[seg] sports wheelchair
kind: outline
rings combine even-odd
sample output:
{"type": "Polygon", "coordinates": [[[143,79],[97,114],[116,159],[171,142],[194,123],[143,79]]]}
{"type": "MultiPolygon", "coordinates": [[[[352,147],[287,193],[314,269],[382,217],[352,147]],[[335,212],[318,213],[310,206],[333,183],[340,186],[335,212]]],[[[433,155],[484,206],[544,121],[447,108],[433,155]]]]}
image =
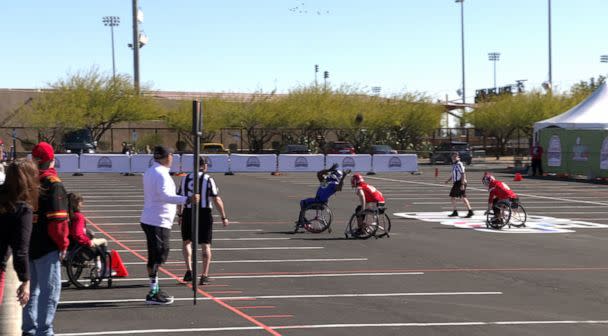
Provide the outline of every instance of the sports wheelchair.
{"type": "Polygon", "coordinates": [[[71,247],[68,251],[67,255],[63,262],[69,282],[68,283],[79,289],[92,288],[98,288],[105,279],[108,288],[112,287],[112,269],[111,271],[112,259],[111,254],[107,252],[103,253],[98,247],[93,249],[87,246],[79,245],[71,247]]]}

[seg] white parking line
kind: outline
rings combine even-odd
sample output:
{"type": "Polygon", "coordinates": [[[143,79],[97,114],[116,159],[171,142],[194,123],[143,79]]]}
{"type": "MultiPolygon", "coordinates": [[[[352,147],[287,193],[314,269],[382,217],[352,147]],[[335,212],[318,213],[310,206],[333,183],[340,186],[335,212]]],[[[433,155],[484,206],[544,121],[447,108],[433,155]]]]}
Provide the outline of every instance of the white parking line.
{"type": "MultiPolygon", "coordinates": [[[[289,240],[293,238],[214,238],[213,241],[255,241],[274,240],[289,240]]],[[[144,240],[140,239],[126,240],[121,239],[120,241],[121,243],[130,242],[146,242],[145,238],[144,240]]],[[[183,240],[181,239],[171,239],[170,241],[180,242],[183,240]]]]}
{"type": "MultiPolygon", "coordinates": [[[[264,231],[261,229],[214,229],[213,232],[259,232],[264,231]]],[[[131,234],[136,233],[143,233],[143,231],[142,230],[139,230],[135,231],[106,231],[106,233],[110,234],[127,233],[131,234]]],[[[97,231],[93,231],[96,232],[97,234],[97,231]]]]}
{"type": "MultiPolygon", "coordinates": [[[[424,272],[395,272],[393,273],[330,273],[300,274],[290,274],[268,275],[264,275],[220,276],[213,276],[213,279],[251,279],[262,278],[260,279],[269,278],[306,278],[329,277],[355,277],[359,276],[363,277],[372,276],[389,276],[412,275],[424,275],[424,272]]],[[[149,278],[113,278],[113,281],[124,282],[142,282],[149,281],[149,278]]],[[[159,281],[175,281],[175,278],[159,278],[159,281]]]]}
{"type": "MultiPolygon", "coordinates": [[[[227,248],[223,248],[213,247],[213,251],[241,251],[264,250],[307,250],[324,249],[324,247],[295,247],[289,246],[291,247],[249,247],[243,248],[237,247],[227,248]]],[[[120,253],[141,252],[147,252],[147,249],[133,249],[129,250],[115,250],[120,253]]],[[[170,249],[170,252],[181,252],[183,249],[170,249]]]]}
{"type": "MultiPolygon", "coordinates": [[[[596,202],[557,197],[543,196],[539,195],[522,193],[518,193],[519,196],[531,197],[536,198],[543,199],[556,200],[573,203],[579,203],[599,205],[608,206],[608,203],[600,202],[596,202]]],[[[389,181],[403,183],[419,185],[423,185],[434,186],[438,187],[441,186],[445,186],[444,184],[421,182],[407,181],[395,179],[386,178],[378,177],[367,177],[375,180],[385,181],[389,181]]],[[[487,192],[487,189],[469,187],[469,189],[480,191],[487,192]]],[[[394,199],[412,199],[410,198],[391,198],[394,199]]]]}
{"type": "MultiPolygon", "coordinates": [[[[273,295],[251,296],[227,296],[225,297],[219,296],[214,297],[222,300],[236,300],[259,299],[303,299],[326,298],[350,298],[373,297],[403,297],[407,296],[411,297],[424,296],[460,296],[493,295],[502,295],[504,292],[401,292],[399,293],[362,293],[354,294],[350,293],[346,294],[323,294],[301,295],[273,295]]],[[[97,300],[86,300],[60,301],[60,304],[85,304],[108,303],[144,302],[145,299],[138,298],[136,299],[119,299],[97,300]]],[[[175,301],[188,301],[192,300],[192,297],[185,297],[181,298],[174,298],[175,301]]],[[[212,298],[204,297],[197,297],[197,301],[205,301],[212,300],[212,298]]]]}
{"type": "MultiPolygon", "coordinates": [[[[210,262],[214,264],[251,263],[277,263],[300,262],[334,262],[357,261],[367,261],[369,258],[329,258],[325,259],[275,259],[257,260],[253,259],[241,260],[223,260],[225,261],[217,260],[213,260],[210,262]]],[[[145,265],[147,262],[124,262],[123,265],[145,265]]],[[[183,261],[168,261],[163,264],[183,264],[183,261]]],[[[202,260],[197,263],[202,264],[202,260]]]]}

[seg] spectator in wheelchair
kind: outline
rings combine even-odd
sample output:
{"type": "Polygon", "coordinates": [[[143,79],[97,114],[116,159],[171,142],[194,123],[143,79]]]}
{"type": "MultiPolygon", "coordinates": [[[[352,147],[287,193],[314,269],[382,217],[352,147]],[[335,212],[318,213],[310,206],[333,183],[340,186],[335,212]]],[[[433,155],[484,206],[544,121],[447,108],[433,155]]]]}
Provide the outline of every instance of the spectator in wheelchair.
{"type": "Polygon", "coordinates": [[[488,209],[492,208],[494,216],[492,220],[493,223],[498,223],[502,220],[500,212],[500,209],[496,206],[498,202],[503,200],[511,202],[512,206],[516,206],[519,202],[519,199],[516,193],[511,190],[509,186],[505,183],[496,179],[494,176],[487,172],[485,172],[482,180],[482,184],[488,188],[489,192],[488,205],[488,209]]]}
{"type": "Polygon", "coordinates": [[[383,213],[385,206],[385,200],[382,194],[378,189],[371,185],[366,183],[362,175],[356,172],[351,178],[351,187],[355,189],[355,193],[359,200],[359,204],[355,209],[355,213],[357,214],[358,228],[361,231],[365,229],[364,220],[365,216],[362,212],[366,209],[377,210],[383,213]]]}
{"type": "Polygon", "coordinates": [[[342,190],[343,183],[345,178],[350,172],[348,169],[343,171],[338,169],[338,164],[334,163],[329,169],[324,169],[317,172],[317,178],[320,183],[314,198],[307,198],[300,201],[300,214],[296,224],[299,226],[304,226],[303,211],[308,205],[316,203],[328,203],[329,199],[337,192],[342,190]]]}
{"type": "MultiPolygon", "coordinates": [[[[70,223],[69,230],[70,231],[69,236],[71,242],[79,246],[87,246],[97,254],[96,266],[101,269],[101,256],[105,256],[107,252],[107,240],[103,238],[94,238],[92,232],[86,228],[86,219],[81,210],[84,205],[84,198],[78,193],[68,193],[68,207],[70,223]]],[[[103,276],[108,275],[109,269],[105,269],[103,276]]]]}

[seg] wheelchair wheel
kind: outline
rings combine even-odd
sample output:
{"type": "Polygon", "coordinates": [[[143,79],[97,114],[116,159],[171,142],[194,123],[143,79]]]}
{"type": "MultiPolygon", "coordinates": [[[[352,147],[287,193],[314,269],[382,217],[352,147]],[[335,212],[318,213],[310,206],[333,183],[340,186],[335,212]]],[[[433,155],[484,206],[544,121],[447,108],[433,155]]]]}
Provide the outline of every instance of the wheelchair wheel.
{"type": "Polygon", "coordinates": [[[511,217],[509,223],[510,226],[513,226],[518,228],[525,227],[525,225],[527,218],[527,214],[525,209],[521,203],[520,203],[515,206],[516,207],[512,206],[511,209],[511,217]]]}
{"type": "Polygon", "coordinates": [[[384,214],[379,214],[378,221],[378,225],[376,233],[376,237],[390,237],[389,233],[391,228],[391,223],[390,219],[386,213],[382,213],[384,214]]]}
{"type": "Polygon", "coordinates": [[[495,218],[492,210],[488,211],[486,219],[486,226],[494,229],[499,230],[509,223],[509,221],[511,218],[511,207],[509,202],[505,201],[500,201],[496,203],[496,207],[499,209],[499,213],[500,217],[499,218],[495,218]]]}
{"type": "Polygon", "coordinates": [[[65,264],[67,276],[69,280],[75,287],[80,289],[89,288],[94,288],[98,287],[102,280],[102,273],[106,268],[106,262],[105,258],[100,258],[101,268],[97,268],[96,257],[98,255],[87,247],[79,247],[68,254],[67,260],[65,264]]]}
{"type": "Polygon", "coordinates": [[[352,215],[347,228],[346,236],[348,236],[359,239],[367,239],[375,235],[379,225],[379,216],[377,212],[372,210],[367,209],[363,211],[363,217],[362,222],[360,228],[357,215],[355,214],[352,215]]]}
{"type": "Polygon", "coordinates": [[[321,203],[313,203],[308,205],[303,209],[304,229],[309,232],[314,233],[320,233],[330,228],[332,220],[332,214],[330,209],[327,204],[321,203]]]}

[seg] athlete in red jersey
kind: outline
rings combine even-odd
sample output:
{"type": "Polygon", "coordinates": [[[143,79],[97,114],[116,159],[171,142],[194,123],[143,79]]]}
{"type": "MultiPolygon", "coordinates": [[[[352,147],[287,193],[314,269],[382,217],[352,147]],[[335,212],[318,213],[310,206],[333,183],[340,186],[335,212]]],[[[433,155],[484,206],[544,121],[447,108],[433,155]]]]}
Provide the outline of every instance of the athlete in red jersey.
{"type": "MultiPolygon", "coordinates": [[[[357,173],[352,176],[351,180],[351,184],[352,188],[356,188],[355,192],[359,199],[360,203],[355,209],[355,213],[359,214],[362,210],[367,209],[378,209],[383,210],[385,206],[385,200],[381,192],[373,186],[366,183],[365,182],[361,174],[357,173]]],[[[362,229],[364,215],[360,215],[358,218],[359,229],[362,229]]]]}
{"type": "Polygon", "coordinates": [[[511,190],[507,184],[496,179],[495,177],[488,173],[485,173],[482,179],[483,184],[488,187],[489,193],[488,204],[488,208],[492,207],[495,217],[498,217],[499,210],[496,206],[497,202],[503,200],[507,200],[516,205],[519,201],[517,194],[511,190]]]}

